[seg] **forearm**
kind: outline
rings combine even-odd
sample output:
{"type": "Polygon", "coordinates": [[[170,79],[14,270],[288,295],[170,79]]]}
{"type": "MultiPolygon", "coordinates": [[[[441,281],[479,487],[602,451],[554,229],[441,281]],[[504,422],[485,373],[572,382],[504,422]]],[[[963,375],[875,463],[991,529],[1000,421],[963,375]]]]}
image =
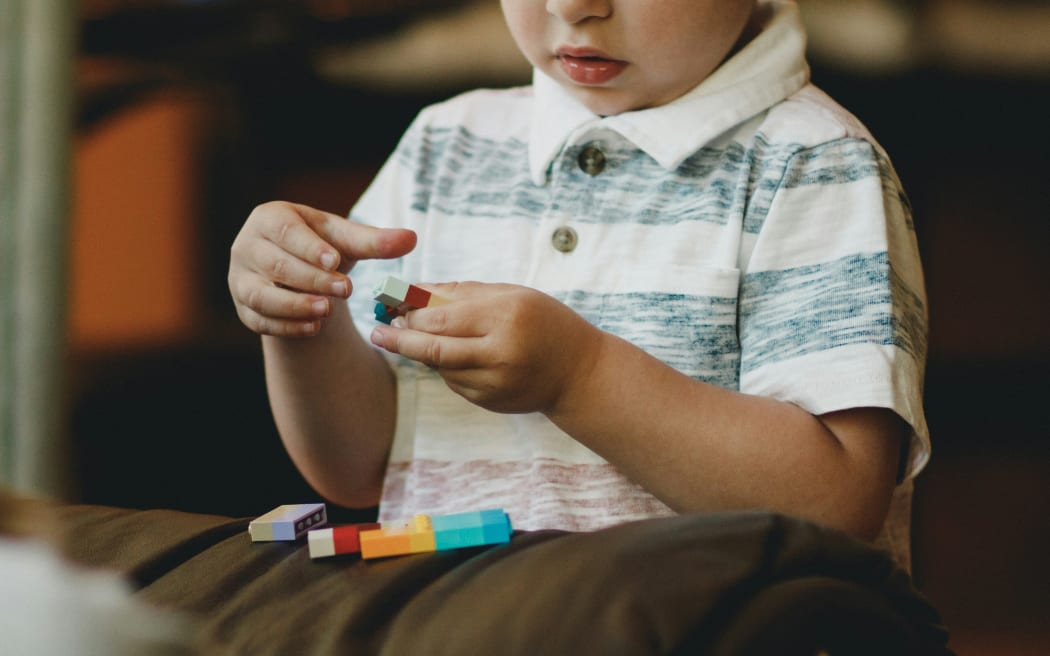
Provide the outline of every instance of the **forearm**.
{"type": "Polygon", "coordinates": [[[308,339],[293,339],[263,336],[267,386],[274,417],[282,439],[293,461],[310,484],[328,499],[352,507],[370,506],[378,502],[385,464],[393,435],[396,411],[395,376],[381,355],[358,335],[343,304],[339,305],[318,335],[308,339]]]}
{"type": "Polygon", "coordinates": [[[861,409],[819,418],[794,405],[761,397],[733,392],[690,379],[621,339],[603,333],[597,355],[548,415],[560,428],[602,456],[678,512],[759,508],[805,517],[870,539],[883,521],[895,478],[900,424],[888,410],[861,409]]]}

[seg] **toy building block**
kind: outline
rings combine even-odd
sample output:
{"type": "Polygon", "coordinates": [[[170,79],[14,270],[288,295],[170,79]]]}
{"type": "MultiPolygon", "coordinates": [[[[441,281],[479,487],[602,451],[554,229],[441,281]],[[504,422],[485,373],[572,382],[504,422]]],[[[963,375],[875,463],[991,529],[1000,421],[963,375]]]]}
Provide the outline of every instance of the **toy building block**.
{"type": "Polygon", "coordinates": [[[282,505],[249,522],[249,533],[253,542],[268,541],[294,541],[311,529],[327,524],[326,506],[322,503],[306,504],[282,505]]]}
{"type": "Polygon", "coordinates": [[[381,524],[375,523],[363,523],[310,530],[307,535],[308,541],[309,556],[313,559],[340,555],[360,553],[360,542],[359,535],[361,531],[379,529],[381,524]]]}
{"type": "Polygon", "coordinates": [[[389,325],[393,319],[397,316],[396,308],[389,306],[387,306],[380,302],[376,304],[374,311],[376,320],[389,325]]]}
{"type": "Polygon", "coordinates": [[[434,533],[431,527],[431,520],[427,515],[419,514],[409,519],[393,522],[383,522],[378,530],[362,531],[359,535],[362,558],[367,559],[436,551],[434,533]]]}
{"type": "Polygon", "coordinates": [[[410,285],[405,295],[403,303],[413,308],[423,308],[428,306],[432,297],[431,292],[415,285],[410,285]]]}
{"type": "Polygon", "coordinates": [[[405,282],[394,277],[389,276],[376,286],[373,292],[373,297],[377,302],[375,309],[376,320],[389,324],[392,319],[411,310],[445,304],[449,301],[418,286],[405,282]]]}
{"type": "Polygon", "coordinates": [[[435,516],[417,515],[410,519],[383,523],[379,530],[361,530],[359,537],[362,558],[367,559],[490,545],[502,544],[510,541],[512,529],[509,517],[502,509],[487,510],[435,516]]]}
{"type": "Polygon", "coordinates": [[[484,510],[432,517],[432,524],[435,537],[436,550],[444,550],[506,543],[510,541],[512,529],[508,515],[501,509],[484,510]]]}
{"type": "Polygon", "coordinates": [[[377,301],[387,306],[396,307],[405,302],[409,289],[412,286],[408,283],[392,276],[388,276],[376,286],[373,292],[373,298],[377,301]]]}

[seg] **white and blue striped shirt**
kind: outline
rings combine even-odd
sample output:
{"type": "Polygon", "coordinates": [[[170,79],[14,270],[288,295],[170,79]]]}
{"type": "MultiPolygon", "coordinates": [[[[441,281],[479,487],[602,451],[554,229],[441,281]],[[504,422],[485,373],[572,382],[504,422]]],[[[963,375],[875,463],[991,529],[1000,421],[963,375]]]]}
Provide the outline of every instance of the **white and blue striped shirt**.
{"type": "MultiPolygon", "coordinates": [[[[889,407],[913,427],[904,483],[900,485],[880,541],[907,566],[911,479],[929,458],[929,440],[921,403],[927,335],[924,283],[908,204],[887,156],[860,123],[808,82],[804,37],[795,4],[775,1],[776,12],[762,33],[694,90],[665,106],[607,117],[595,116],[539,71],[531,88],[475,91],[423,110],[352,213],[353,221],[418,231],[418,249],[401,260],[360,262],[353,273],[359,290],[389,274],[417,283],[468,280],[522,284],[552,295],[602,329],[618,335],[689,376],[725,388],[791,402],[815,414],[857,407],[889,407]],[[570,253],[554,248],[551,236],[561,227],[571,227],[579,239],[570,253]],[[594,147],[604,155],[604,167],[594,175],[583,170],[580,153],[594,147]]],[[[381,519],[499,506],[507,510],[517,528],[589,530],[634,519],[671,514],[671,510],[539,414],[503,415],[480,409],[450,391],[435,372],[397,357],[399,416],[380,507],[381,519]]],[[[373,328],[371,302],[364,293],[350,300],[363,334],[373,328]]]]}

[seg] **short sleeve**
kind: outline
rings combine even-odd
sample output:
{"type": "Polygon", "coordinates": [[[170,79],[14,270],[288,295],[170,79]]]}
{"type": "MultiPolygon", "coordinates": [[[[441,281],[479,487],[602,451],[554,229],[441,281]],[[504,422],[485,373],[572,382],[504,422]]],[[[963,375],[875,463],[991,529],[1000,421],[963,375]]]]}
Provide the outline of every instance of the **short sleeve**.
{"type": "Polygon", "coordinates": [[[887,157],[876,144],[863,138],[845,137],[794,152],[773,181],[764,216],[754,224],[753,247],[744,272],[740,297],[741,390],[794,403],[815,415],[857,407],[886,407],[901,416],[913,429],[905,477],[917,474],[929,457],[929,437],[921,402],[927,347],[927,311],[924,282],[910,207],[887,157]]]}

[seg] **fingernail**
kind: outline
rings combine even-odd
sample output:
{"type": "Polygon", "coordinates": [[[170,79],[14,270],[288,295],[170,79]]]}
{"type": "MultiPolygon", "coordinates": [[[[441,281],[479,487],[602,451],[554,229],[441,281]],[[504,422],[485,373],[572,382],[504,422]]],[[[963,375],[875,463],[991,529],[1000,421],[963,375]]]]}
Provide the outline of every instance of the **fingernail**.
{"type": "Polygon", "coordinates": [[[371,342],[375,345],[381,347],[385,347],[384,341],[384,337],[382,328],[377,327],[373,329],[370,335],[371,342]]]}
{"type": "Polygon", "coordinates": [[[332,283],[331,286],[332,293],[337,296],[344,297],[348,295],[348,290],[347,285],[345,281],[340,280],[332,283]]]}
{"type": "Polygon", "coordinates": [[[407,320],[403,317],[399,316],[394,318],[391,322],[390,326],[397,328],[407,328],[407,320]]]}
{"type": "Polygon", "coordinates": [[[312,304],[312,308],[315,314],[327,314],[328,310],[328,301],[321,299],[313,302],[312,304]]]}
{"type": "Polygon", "coordinates": [[[322,253],[321,260],[322,266],[326,269],[333,269],[336,265],[338,260],[337,256],[333,253],[329,252],[322,253]]]}

